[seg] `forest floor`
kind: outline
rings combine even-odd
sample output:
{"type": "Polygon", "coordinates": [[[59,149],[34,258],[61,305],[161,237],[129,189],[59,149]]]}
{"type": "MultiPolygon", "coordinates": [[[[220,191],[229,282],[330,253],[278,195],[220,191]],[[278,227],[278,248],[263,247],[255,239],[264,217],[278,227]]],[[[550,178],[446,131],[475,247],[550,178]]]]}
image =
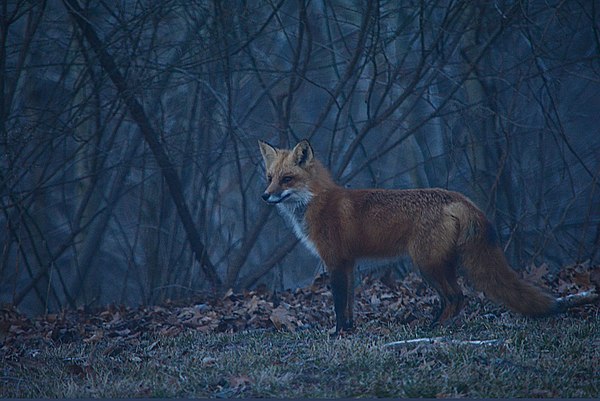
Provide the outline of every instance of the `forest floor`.
{"type": "MultiPolygon", "coordinates": [[[[437,297],[415,274],[409,274],[403,281],[396,281],[387,276],[378,279],[366,278],[357,289],[355,311],[357,328],[354,333],[333,339],[327,333],[333,325],[332,299],[324,278],[318,278],[311,287],[273,294],[265,291],[254,291],[237,294],[230,292],[217,299],[201,298],[141,308],[111,307],[94,311],[80,309],[29,319],[7,305],[0,310],[0,398],[191,397],[300,397],[321,398],[344,397],[600,397],[600,311],[597,304],[576,308],[565,315],[541,319],[523,318],[487,301],[480,294],[466,289],[470,299],[458,321],[450,327],[428,328],[438,305],[437,297]]],[[[578,266],[565,267],[558,275],[549,274],[545,266],[529,269],[528,278],[549,288],[559,296],[600,287],[600,269],[578,266]]]]}

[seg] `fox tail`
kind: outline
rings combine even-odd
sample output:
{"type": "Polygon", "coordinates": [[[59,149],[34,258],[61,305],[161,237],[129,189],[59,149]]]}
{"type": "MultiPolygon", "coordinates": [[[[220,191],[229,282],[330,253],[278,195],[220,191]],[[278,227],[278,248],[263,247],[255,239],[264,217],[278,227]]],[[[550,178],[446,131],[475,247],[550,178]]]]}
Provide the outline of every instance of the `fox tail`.
{"type": "Polygon", "coordinates": [[[519,277],[515,271],[510,267],[498,242],[492,225],[481,212],[463,204],[461,216],[457,216],[459,223],[459,244],[461,248],[462,264],[474,286],[495,302],[502,303],[512,310],[526,316],[541,317],[563,312],[572,307],[595,302],[600,298],[594,291],[588,291],[560,298],[556,298],[534,285],[519,277]]]}

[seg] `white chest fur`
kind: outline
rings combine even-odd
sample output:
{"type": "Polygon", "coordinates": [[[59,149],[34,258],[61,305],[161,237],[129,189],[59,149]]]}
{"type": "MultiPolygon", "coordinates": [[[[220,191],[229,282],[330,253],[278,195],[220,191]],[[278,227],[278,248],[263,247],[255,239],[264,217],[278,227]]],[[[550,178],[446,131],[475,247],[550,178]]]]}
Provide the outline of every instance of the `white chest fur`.
{"type": "Polygon", "coordinates": [[[309,235],[308,227],[305,216],[307,207],[307,204],[299,202],[298,203],[282,202],[277,205],[278,209],[283,216],[291,223],[294,233],[301,241],[315,256],[319,257],[318,251],[315,244],[310,240],[309,235]]]}

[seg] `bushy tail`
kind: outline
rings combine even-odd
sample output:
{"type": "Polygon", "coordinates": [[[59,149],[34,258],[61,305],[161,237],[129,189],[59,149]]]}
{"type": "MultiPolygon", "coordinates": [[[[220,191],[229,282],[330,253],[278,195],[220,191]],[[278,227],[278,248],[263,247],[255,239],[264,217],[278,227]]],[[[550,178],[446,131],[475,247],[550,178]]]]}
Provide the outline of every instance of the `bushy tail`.
{"type": "Polygon", "coordinates": [[[491,225],[479,210],[464,205],[461,217],[457,216],[460,223],[459,239],[462,257],[461,261],[472,284],[492,300],[503,304],[516,312],[529,316],[547,316],[561,311],[564,307],[557,299],[535,286],[520,278],[507,262],[503,252],[498,243],[493,229],[491,225]]]}
{"type": "Polygon", "coordinates": [[[561,308],[554,297],[535,286],[520,278],[507,262],[501,248],[495,244],[474,243],[466,247],[463,256],[463,264],[473,285],[491,299],[505,305],[514,311],[529,316],[546,316],[559,312],[561,308]]]}

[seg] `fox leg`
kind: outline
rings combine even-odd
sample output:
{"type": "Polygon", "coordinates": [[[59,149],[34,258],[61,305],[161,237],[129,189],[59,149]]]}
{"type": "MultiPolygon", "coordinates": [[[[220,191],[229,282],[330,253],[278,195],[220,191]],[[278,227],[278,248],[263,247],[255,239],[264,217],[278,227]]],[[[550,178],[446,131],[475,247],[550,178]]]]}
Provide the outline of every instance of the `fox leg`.
{"type": "Polygon", "coordinates": [[[457,282],[456,271],[455,266],[443,265],[439,266],[429,266],[425,268],[421,268],[424,277],[429,284],[435,289],[439,296],[441,304],[440,311],[434,319],[434,323],[438,323],[442,324],[447,322],[451,319],[458,315],[462,308],[464,303],[464,296],[457,282]]]}
{"type": "Polygon", "coordinates": [[[354,268],[351,268],[346,276],[347,280],[347,298],[346,309],[347,325],[347,329],[352,329],[354,324],[353,314],[354,298],[354,268]]]}
{"type": "Polygon", "coordinates": [[[418,267],[424,279],[435,289],[439,296],[441,305],[439,313],[434,319],[434,323],[439,323],[443,324],[459,314],[464,304],[464,296],[457,281],[457,260],[455,256],[450,256],[436,260],[432,260],[431,255],[427,257],[419,257],[419,255],[414,255],[413,260],[418,267]]]}
{"type": "Polygon", "coordinates": [[[336,319],[336,335],[342,331],[351,329],[353,324],[352,310],[352,306],[348,303],[353,300],[353,285],[350,284],[350,280],[352,275],[353,264],[343,263],[330,268],[330,281],[334,304],[336,319]]]}

